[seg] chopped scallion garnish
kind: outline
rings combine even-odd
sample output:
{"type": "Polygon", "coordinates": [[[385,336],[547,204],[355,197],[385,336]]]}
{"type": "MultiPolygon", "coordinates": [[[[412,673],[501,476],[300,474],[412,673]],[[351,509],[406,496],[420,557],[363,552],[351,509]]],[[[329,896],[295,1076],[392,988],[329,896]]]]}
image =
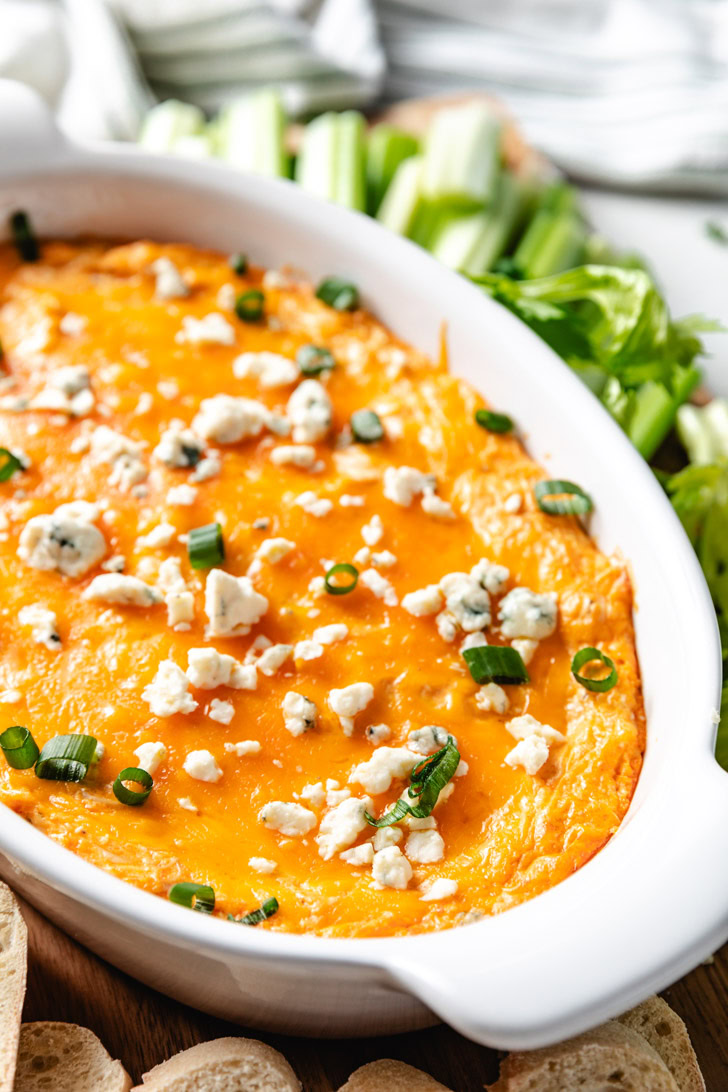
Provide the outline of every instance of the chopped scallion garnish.
{"type": "Polygon", "coordinates": [[[332,595],[344,595],[349,593],[356,588],[359,573],[357,568],[353,565],[349,563],[337,563],[326,572],[324,580],[326,591],[332,595]],[[333,578],[337,577],[340,573],[351,577],[350,581],[344,584],[335,582],[333,578]]]}
{"type": "Polygon", "coordinates": [[[545,480],[535,484],[533,488],[534,496],[539,507],[543,512],[553,515],[576,515],[585,514],[591,511],[593,507],[593,502],[587,493],[574,483],[563,480],[545,480]]]}
{"type": "Polygon", "coordinates": [[[36,762],[35,771],[39,778],[53,780],[79,782],[85,778],[96,753],[97,741],[93,736],[82,734],[56,735],[44,745],[36,762]]]}
{"type": "Polygon", "coordinates": [[[234,922],[251,926],[255,926],[266,920],[275,914],[279,908],[279,903],[275,897],[271,897],[263,903],[261,907],[253,911],[246,914],[240,918],[237,918],[232,915],[228,915],[228,920],[234,922]]]}
{"type": "Polygon", "coordinates": [[[321,282],[316,291],[316,297],[336,311],[348,311],[355,310],[359,304],[359,294],[356,286],[342,278],[336,277],[330,277],[321,282]]]}
{"type": "Polygon", "coordinates": [[[373,443],[381,440],[384,435],[384,430],[379,416],[373,411],[369,409],[364,409],[353,412],[350,423],[354,439],[361,443],[373,443]]]}
{"type": "Polygon", "coordinates": [[[231,254],[228,260],[228,264],[234,273],[240,276],[244,276],[248,269],[248,260],[246,255],[238,251],[237,253],[231,254]]]}
{"type": "Polygon", "coordinates": [[[513,420],[506,414],[499,413],[486,409],[478,409],[475,413],[475,420],[478,425],[488,431],[495,433],[506,433],[512,431],[514,424],[513,420]]]}
{"type": "Polygon", "coordinates": [[[19,458],[6,448],[0,448],[0,482],[5,482],[16,472],[23,469],[23,465],[19,458]]]}
{"type": "Polygon", "coordinates": [[[263,315],[265,297],[263,292],[257,289],[251,289],[238,295],[235,304],[235,312],[238,318],[247,323],[259,322],[263,315]]]}
{"type": "Polygon", "coordinates": [[[10,726],[0,736],[0,746],[10,767],[17,769],[28,769],[34,766],[39,756],[39,750],[29,730],[21,726],[10,726]]]}
{"type": "Polygon", "coordinates": [[[418,802],[413,805],[408,803],[406,799],[401,798],[395,802],[394,806],[379,819],[375,819],[366,811],[365,818],[370,826],[379,827],[389,826],[409,815],[415,818],[426,818],[432,813],[441,792],[454,775],[460,762],[460,755],[452,735],[448,736],[448,740],[444,747],[433,755],[418,763],[411,772],[408,796],[418,802]]]}
{"type": "Polygon", "coordinates": [[[38,260],[40,253],[40,249],[27,213],[20,210],[12,214],[10,218],[10,226],[13,242],[22,260],[28,262],[34,262],[38,260]]]}
{"type": "Polygon", "coordinates": [[[200,569],[208,569],[223,562],[225,557],[225,551],[221,525],[217,522],[191,529],[188,536],[188,557],[193,568],[200,569]]]}
{"type": "Polygon", "coordinates": [[[199,912],[209,914],[213,912],[215,907],[215,895],[214,890],[211,886],[190,882],[181,882],[172,886],[168,893],[169,900],[179,905],[193,909],[199,912]]]}
{"type": "Polygon", "coordinates": [[[592,647],[585,647],[576,653],[572,661],[571,669],[574,677],[587,690],[595,692],[605,692],[613,688],[618,680],[618,673],[613,661],[600,650],[592,647]],[[610,669],[609,674],[602,678],[595,678],[590,675],[583,675],[579,673],[586,664],[593,662],[597,662],[610,669]]]}
{"type": "Polygon", "coordinates": [[[317,376],[326,371],[332,370],[336,365],[332,354],[327,348],[311,344],[307,344],[300,347],[296,355],[296,360],[303,375],[310,377],[317,376]]]}
{"type": "Polygon", "coordinates": [[[130,806],[141,806],[146,802],[153,788],[153,779],[147,771],[140,768],[130,767],[122,770],[114,782],[112,788],[115,796],[121,803],[130,806]],[[127,788],[124,782],[131,781],[142,785],[142,790],[138,791],[127,788]]]}
{"type": "Polygon", "coordinates": [[[494,682],[500,684],[517,684],[529,682],[529,676],[520,654],[514,649],[508,646],[485,645],[464,650],[462,654],[475,682],[479,684],[494,682]]]}

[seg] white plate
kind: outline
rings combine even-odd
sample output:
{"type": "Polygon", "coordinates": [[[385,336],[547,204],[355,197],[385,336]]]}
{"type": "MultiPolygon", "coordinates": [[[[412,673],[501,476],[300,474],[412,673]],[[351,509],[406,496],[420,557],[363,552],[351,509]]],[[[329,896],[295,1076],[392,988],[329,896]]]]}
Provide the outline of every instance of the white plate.
{"type": "Polygon", "coordinates": [[[0,86],[0,223],[13,210],[25,207],[42,235],[149,236],[247,252],[262,265],[296,264],[314,276],[348,274],[359,284],[365,302],[404,339],[435,354],[442,320],[447,320],[452,368],[482,388],[495,405],[513,413],[528,437],[529,449],[554,475],[577,479],[596,499],[593,533],[604,550],[620,549],[633,568],[637,599],[636,628],[648,719],[648,744],[644,767],[628,817],[607,847],[567,881],[520,907],[466,928],[404,938],[335,940],[240,929],[169,904],[98,870],[45,837],[11,812],[3,809],[0,836],[1,870],[13,885],[81,941],[124,970],[190,1004],[253,1026],[317,1035],[372,1034],[414,1027],[440,1017],[474,1040],[504,1048],[532,1047],[565,1037],[616,1014],[688,971],[728,936],[728,777],[713,761],[714,711],[719,701],[720,655],[714,612],[694,553],[648,468],[596,400],[552,352],[513,316],[414,246],[359,215],[317,201],[289,183],[242,176],[222,166],[151,157],[135,150],[78,148],[63,141],[36,99],[17,85],[0,86]]]}

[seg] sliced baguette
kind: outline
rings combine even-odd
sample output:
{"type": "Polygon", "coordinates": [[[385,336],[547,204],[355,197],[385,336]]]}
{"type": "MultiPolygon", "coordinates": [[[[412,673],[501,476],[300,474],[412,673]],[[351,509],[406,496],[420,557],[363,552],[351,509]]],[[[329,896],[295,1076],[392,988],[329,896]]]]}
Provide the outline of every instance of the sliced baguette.
{"type": "Polygon", "coordinates": [[[526,1052],[515,1052],[507,1056],[502,1065],[498,1082],[488,1088],[490,1092],[600,1092],[680,1092],[678,1084],[656,1051],[636,1031],[615,1021],[610,1021],[600,1027],[552,1047],[526,1052]]]}
{"type": "Polygon", "coordinates": [[[705,1092],[706,1086],[684,1022],[661,997],[654,996],[617,1018],[619,1022],[637,1032],[656,1050],[673,1076],[681,1092],[705,1092]]]}
{"type": "Polygon", "coordinates": [[[229,1037],[199,1044],[179,1053],[143,1075],[143,1083],[132,1092],[300,1092],[301,1085],[288,1062],[280,1053],[264,1043],[255,1040],[229,1037]]]}
{"type": "Polygon", "coordinates": [[[425,1073],[402,1062],[390,1059],[382,1059],[362,1066],[351,1075],[345,1085],[340,1088],[339,1092],[451,1092],[446,1087],[425,1073]]]}
{"type": "Polygon", "coordinates": [[[0,1092],[12,1092],[13,1086],[20,1029],[22,1008],[25,994],[27,967],[27,929],[14,896],[8,887],[0,883],[0,982],[2,986],[0,993],[0,1092]]]}
{"type": "Polygon", "coordinates": [[[22,1025],[18,1053],[14,1092],[111,1092],[129,1092],[132,1082],[120,1062],[112,1059],[96,1036],[90,1030],[73,1024],[52,1022],[36,1022],[22,1025]]]}

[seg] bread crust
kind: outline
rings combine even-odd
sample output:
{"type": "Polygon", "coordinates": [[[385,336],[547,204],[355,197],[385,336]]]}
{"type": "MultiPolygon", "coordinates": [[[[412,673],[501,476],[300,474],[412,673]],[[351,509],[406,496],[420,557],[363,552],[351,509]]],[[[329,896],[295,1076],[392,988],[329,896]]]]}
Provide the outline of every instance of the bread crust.
{"type": "Polygon", "coordinates": [[[27,967],[27,929],[14,895],[5,884],[0,883],[0,980],[2,987],[0,994],[0,1092],[12,1092],[13,1088],[21,1021],[21,1016],[26,987],[27,967]]]}
{"type": "Polygon", "coordinates": [[[659,1055],[672,1074],[681,1092],[705,1092],[706,1087],[695,1052],[691,1043],[687,1027],[677,1013],[659,996],[654,996],[617,1018],[620,1023],[639,1033],[659,1055]]]}
{"type": "Polygon", "coordinates": [[[658,1054],[640,1034],[615,1021],[610,1021],[600,1027],[554,1046],[527,1052],[515,1052],[507,1056],[502,1064],[499,1080],[489,1088],[489,1092],[579,1092],[606,1087],[618,1092],[681,1092],[670,1071],[658,1054]]]}
{"type": "Polygon", "coordinates": [[[405,1063],[391,1059],[381,1059],[362,1066],[351,1075],[345,1085],[340,1088],[338,1092],[451,1092],[446,1087],[427,1074],[405,1063]]]}
{"type": "Polygon", "coordinates": [[[209,1088],[219,1092],[241,1088],[239,1081],[245,1070],[255,1069],[261,1077],[269,1076],[269,1083],[255,1086],[266,1092],[301,1092],[301,1085],[292,1068],[283,1055],[263,1042],[245,1038],[227,1037],[196,1045],[175,1055],[143,1075],[142,1082],[132,1092],[170,1092],[195,1088],[196,1092],[207,1092],[208,1084],[204,1083],[205,1074],[212,1078],[230,1075],[231,1083],[210,1083],[209,1088]],[[190,1083],[179,1083],[186,1078],[190,1083]]]}

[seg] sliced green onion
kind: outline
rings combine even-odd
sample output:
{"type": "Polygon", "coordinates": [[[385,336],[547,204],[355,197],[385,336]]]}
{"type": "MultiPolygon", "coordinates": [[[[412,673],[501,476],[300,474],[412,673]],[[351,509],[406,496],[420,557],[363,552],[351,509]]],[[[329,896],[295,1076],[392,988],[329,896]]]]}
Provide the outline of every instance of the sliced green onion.
{"type": "Polygon", "coordinates": [[[528,682],[529,676],[521,656],[516,650],[508,646],[485,645],[467,649],[462,653],[471,674],[476,683],[481,684],[493,682],[500,684],[518,684],[528,682]]]}
{"type": "Polygon", "coordinates": [[[130,767],[122,770],[114,782],[112,788],[115,796],[121,803],[130,806],[141,806],[146,802],[153,788],[153,778],[145,769],[130,767]],[[125,781],[131,781],[142,785],[142,792],[129,789],[124,785],[125,781]]]}
{"type": "Polygon", "coordinates": [[[248,260],[246,255],[241,252],[236,252],[238,253],[231,254],[228,260],[229,266],[236,275],[244,276],[248,269],[248,260]]]}
{"type": "Polygon", "coordinates": [[[359,293],[355,285],[339,277],[330,277],[320,283],[315,293],[316,297],[336,311],[348,311],[355,310],[359,304],[359,293]]]}
{"type": "Polygon", "coordinates": [[[39,756],[39,750],[29,730],[21,726],[10,726],[0,736],[0,746],[10,767],[17,769],[28,769],[34,766],[39,756]]]}
{"type": "Polygon", "coordinates": [[[329,569],[325,575],[324,581],[326,590],[330,595],[344,595],[349,593],[356,588],[359,573],[357,568],[353,565],[349,563],[337,563],[329,569]],[[350,582],[346,584],[333,583],[331,579],[342,573],[347,575],[352,578],[350,582]]]}
{"type": "Polygon", "coordinates": [[[23,469],[23,464],[12,452],[5,448],[0,448],[0,482],[6,482],[16,472],[23,469]]]}
{"type": "Polygon", "coordinates": [[[411,772],[408,794],[411,798],[418,797],[418,804],[409,807],[411,814],[417,818],[424,818],[430,815],[439,797],[441,791],[454,775],[460,761],[460,754],[451,735],[442,749],[418,764],[411,772]]]}
{"type": "Polygon", "coordinates": [[[585,647],[576,653],[572,661],[571,669],[574,677],[587,690],[595,692],[605,692],[613,688],[618,680],[618,673],[613,661],[600,650],[592,647],[585,647]],[[581,668],[591,662],[598,662],[611,669],[606,677],[599,679],[579,674],[581,668]]]}
{"type": "Polygon", "coordinates": [[[251,289],[241,294],[236,298],[235,307],[235,312],[238,318],[247,323],[259,322],[263,315],[265,297],[263,292],[257,289],[251,289]]]}
{"type": "Polygon", "coordinates": [[[187,907],[202,913],[211,914],[215,907],[215,895],[214,890],[211,886],[190,882],[181,882],[172,886],[168,893],[169,900],[179,905],[187,907]]]}
{"type": "Polygon", "coordinates": [[[35,768],[36,775],[43,779],[75,782],[79,782],[84,779],[95,756],[97,741],[93,736],[81,734],[55,736],[45,744],[40,753],[35,768]]]}
{"type": "Polygon", "coordinates": [[[27,213],[20,210],[12,214],[10,218],[10,227],[14,244],[22,260],[28,262],[36,262],[40,255],[40,249],[27,213]]]}
{"type": "Polygon", "coordinates": [[[545,513],[555,515],[572,515],[585,514],[591,511],[593,507],[593,502],[587,493],[574,483],[562,480],[545,480],[535,484],[533,488],[534,496],[539,507],[545,513]]]}
{"type": "Polygon", "coordinates": [[[514,426],[514,422],[508,415],[485,409],[478,409],[475,414],[475,420],[477,424],[488,431],[495,433],[506,433],[511,431],[514,426]]]}
{"type": "Polygon", "coordinates": [[[195,528],[190,530],[187,544],[189,561],[193,568],[200,569],[208,569],[223,562],[225,557],[225,552],[221,525],[217,522],[195,528]]]}
{"type": "Polygon", "coordinates": [[[303,375],[308,376],[317,376],[326,371],[332,370],[336,365],[332,353],[326,348],[309,344],[300,347],[296,355],[296,360],[303,375]]]}
{"type": "Polygon", "coordinates": [[[263,903],[261,907],[239,918],[237,918],[232,915],[228,915],[228,920],[244,925],[255,926],[273,916],[279,910],[279,903],[275,897],[271,897],[263,903]]]}
{"type": "Polygon", "coordinates": [[[407,816],[410,812],[410,808],[406,801],[398,799],[392,808],[379,819],[375,819],[366,810],[364,816],[368,824],[374,827],[381,828],[394,824],[407,816]]]}
{"type": "Polygon", "coordinates": [[[409,797],[418,800],[414,806],[401,798],[395,802],[394,806],[379,819],[375,819],[366,811],[365,818],[369,825],[380,828],[391,825],[410,815],[416,818],[426,818],[432,813],[441,792],[454,775],[460,762],[460,755],[453,737],[449,736],[446,744],[441,750],[417,764],[410,775],[409,797]]]}
{"type": "Polygon", "coordinates": [[[351,416],[350,423],[354,439],[361,443],[374,443],[380,441],[384,435],[384,430],[380,418],[373,410],[363,409],[354,412],[351,416]]]}

